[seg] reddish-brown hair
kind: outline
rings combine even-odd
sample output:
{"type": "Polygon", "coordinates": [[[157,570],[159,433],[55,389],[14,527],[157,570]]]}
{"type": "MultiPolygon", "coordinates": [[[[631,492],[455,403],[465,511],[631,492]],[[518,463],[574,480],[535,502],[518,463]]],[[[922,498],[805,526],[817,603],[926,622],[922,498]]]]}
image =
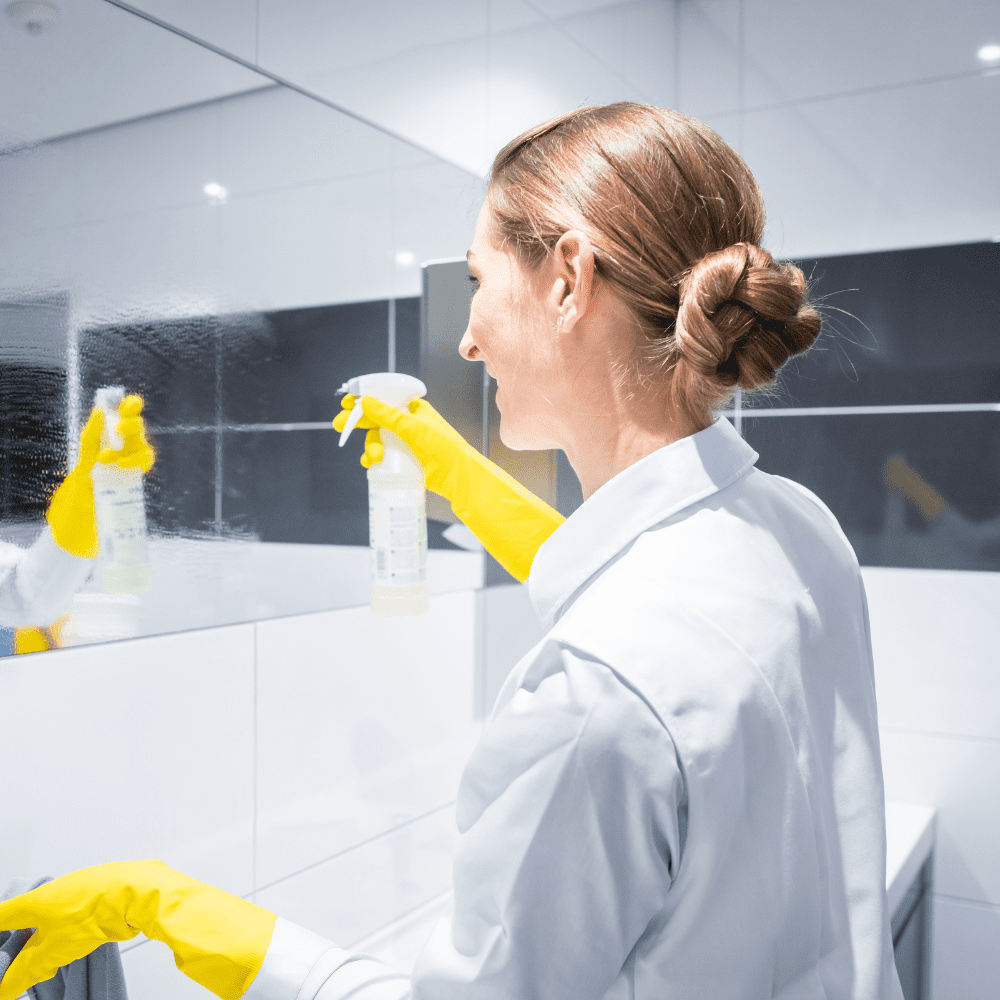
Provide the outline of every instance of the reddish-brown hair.
{"type": "Polygon", "coordinates": [[[640,329],[635,356],[640,372],[669,388],[690,420],[702,428],[737,386],[749,390],[770,386],[784,361],[811,346],[820,329],[820,317],[808,301],[808,287],[800,268],[778,263],[760,246],[766,215],[759,187],[746,164],[723,139],[703,123],[674,111],[627,102],[574,110],[529,130],[505,146],[495,158],[489,180],[488,197],[498,236],[532,270],[546,258],[562,235],[573,228],[586,233],[594,246],[596,275],[632,310],[640,329]]]}

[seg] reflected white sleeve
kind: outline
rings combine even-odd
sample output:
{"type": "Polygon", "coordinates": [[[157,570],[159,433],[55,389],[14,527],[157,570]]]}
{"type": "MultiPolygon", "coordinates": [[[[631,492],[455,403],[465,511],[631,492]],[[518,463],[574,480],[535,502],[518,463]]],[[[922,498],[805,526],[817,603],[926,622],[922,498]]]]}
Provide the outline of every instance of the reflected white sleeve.
{"type": "Polygon", "coordinates": [[[0,626],[15,627],[30,625],[46,626],[52,623],[68,608],[75,594],[87,579],[93,564],[93,560],[75,556],[67,552],[56,543],[47,524],[38,539],[27,549],[4,543],[0,551],[0,626]]]}

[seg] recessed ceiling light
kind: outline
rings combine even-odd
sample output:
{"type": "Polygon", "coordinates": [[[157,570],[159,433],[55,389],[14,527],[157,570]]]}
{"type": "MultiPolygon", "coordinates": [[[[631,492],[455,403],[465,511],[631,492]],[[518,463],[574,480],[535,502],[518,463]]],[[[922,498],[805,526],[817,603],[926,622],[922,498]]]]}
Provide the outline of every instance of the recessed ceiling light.
{"type": "Polygon", "coordinates": [[[416,257],[414,253],[406,250],[400,250],[395,255],[395,261],[397,265],[405,267],[410,266],[415,263],[416,257]]]}
{"type": "Polygon", "coordinates": [[[213,203],[220,204],[225,202],[228,196],[228,191],[222,185],[212,182],[205,185],[203,189],[204,193],[208,196],[213,203]]]}
{"type": "Polygon", "coordinates": [[[980,60],[986,62],[995,62],[1000,61],[1000,44],[988,44],[983,46],[978,50],[977,55],[980,60]]]}
{"type": "Polygon", "coordinates": [[[52,3],[44,2],[40,0],[17,0],[7,4],[5,10],[8,17],[16,26],[33,35],[38,35],[53,24],[59,17],[60,13],[59,7],[52,3]]]}

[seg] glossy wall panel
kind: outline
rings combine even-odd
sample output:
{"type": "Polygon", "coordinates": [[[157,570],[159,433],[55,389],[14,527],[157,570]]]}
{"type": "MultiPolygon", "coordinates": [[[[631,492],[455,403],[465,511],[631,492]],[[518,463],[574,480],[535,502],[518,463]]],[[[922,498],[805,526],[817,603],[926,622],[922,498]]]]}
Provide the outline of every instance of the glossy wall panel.
{"type": "Polygon", "coordinates": [[[997,669],[997,634],[991,626],[1000,603],[1000,574],[971,571],[919,570],[884,567],[865,567],[863,572],[871,618],[871,635],[875,661],[880,724],[887,727],[939,735],[1000,740],[1000,673],[997,669]]]}
{"type": "Polygon", "coordinates": [[[4,747],[17,761],[4,778],[9,805],[0,815],[0,885],[13,878],[56,875],[89,865],[130,858],[156,857],[177,868],[240,895],[253,890],[254,729],[253,706],[253,624],[105,645],[100,650],[74,649],[55,657],[41,653],[0,660],[5,710],[4,747]]]}
{"type": "Polygon", "coordinates": [[[367,607],[258,623],[258,884],[264,887],[454,800],[461,767],[474,735],[475,595],[468,592],[432,596],[429,613],[416,619],[376,619],[367,607]]]}
{"type": "Polygon", "coordinates": [[[798,261],[811,282],[811,292],[824,317],[824,331],[813,348],[789,362],[782,371],[777,391],[761,400],[765,406],[815,406],[980,403],[1000,401],[1000,295],[1000,243],[988,242],[798,261]]]}
{"type": "Polygon", "coordinates": [[[1000,464],[1000,413],[897,414],[776,417],[743,416],[743,434],[760,456],[756,467],[806,485],[834,512],[863,565],[992,570],[1000,569],[1000,464]],[[945,508],[930,505],[932,496],[940,496],[945,508]]]}

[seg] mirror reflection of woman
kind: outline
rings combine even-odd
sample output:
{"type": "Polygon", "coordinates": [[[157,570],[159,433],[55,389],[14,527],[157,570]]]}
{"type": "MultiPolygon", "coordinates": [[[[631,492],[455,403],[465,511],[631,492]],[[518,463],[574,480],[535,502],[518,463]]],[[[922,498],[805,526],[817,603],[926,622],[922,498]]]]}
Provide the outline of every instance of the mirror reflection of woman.
{"type": "Polygon", "coordinates": [[[416,450],[429,480],[502,563],[523,580],[550,632],[512,669],[458,789],[453,908],[438,924],[409,976],[346,950],[274,914],[150,861],[116,863],[75,872],[0,906],[0,927],[39,928],[0,984],[3,1000],[109,939],[121,941],[141,931],[170,945],[182,971],[225,999],[525,998],[899,998],[886,902],[884,803],[866,600],[857,558],[831,512],[805,487],[755,469],[756,454],[725,420],[713,418],[735,390],[767,386],[786,359],[810,346],[821,327],[801,271],[761,249],[765,213],[758,186],[744,162],[710,128],[672,111],[626,103],[572,111],[525,133],[497,154],[469,260],[477,288],[461,350],[497,379],[502,440],[513,449],[562,448],[579,476],[586,500],[567,522],[476,453],[422,400],[401,413],[367,398],[367,465],[380,457],[379,427],[391,428],[416,450]]]}
{"type": "Polygon", "coordinates": [[[89,576],[99,549],[95,504],[91,472],[98,461],[123,467],[140,468],[145,473],[152,467],[155,455],[146,438],[141,413],[143,404],[140,395],[129,395],[120,404],[117,428],[123,444],[121,450],[101,449],[104,416],[99,409],[94,409],[81,433],[77,463],[53,494],[46,513],[46,524],[36,540],[28,549],[0,540],[0,628],[15,628],[14,652],[23,653],[55,648],[59,643],[59,620],[89,576]]]}

